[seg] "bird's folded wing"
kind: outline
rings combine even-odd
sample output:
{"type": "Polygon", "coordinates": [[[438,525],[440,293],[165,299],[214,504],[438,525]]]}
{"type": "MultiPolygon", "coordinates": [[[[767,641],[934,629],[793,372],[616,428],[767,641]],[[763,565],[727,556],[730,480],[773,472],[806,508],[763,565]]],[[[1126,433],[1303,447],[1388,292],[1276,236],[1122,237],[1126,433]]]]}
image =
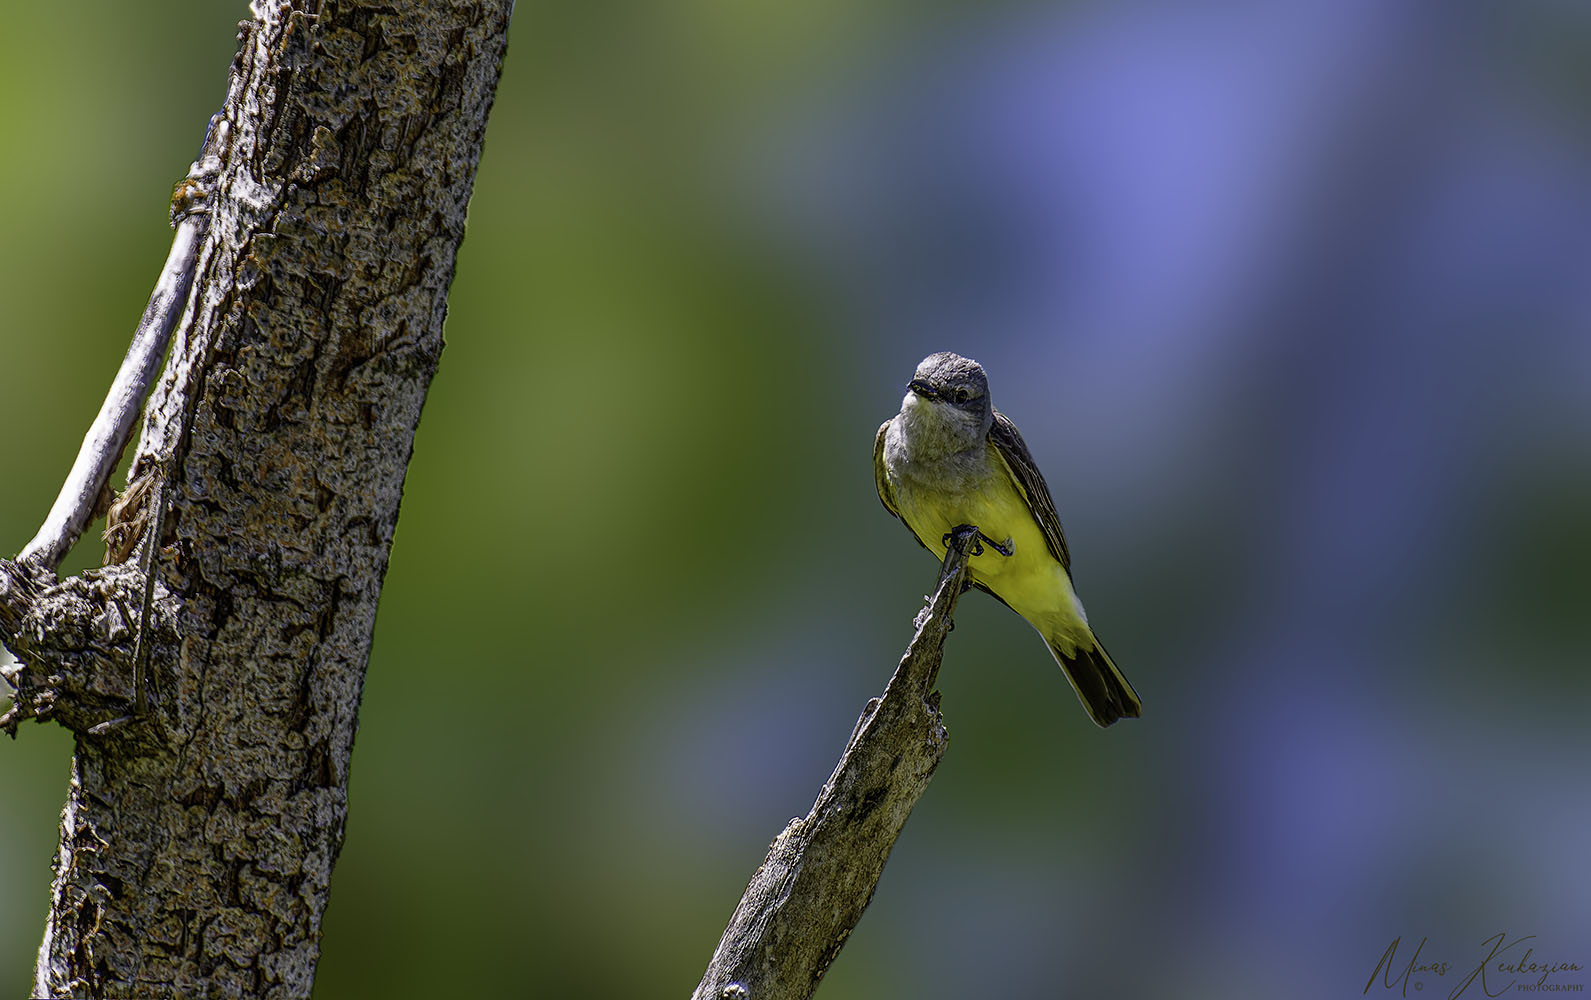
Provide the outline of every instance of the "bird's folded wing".
{"type": "Polygon", "coordinates": [[[900,515],[894,497],[894,493],[886,472],[884,457],[885,440],[890,421],[885,421],[880,427],[875,438],[874,461],[875,483],[879,498],[886,510],[893,516],[900,520],[900,515]]]}
{"type": "MultiPolygon", "coordinates": [[[[1017,428],[1005,415],[996,410],[989,438],[1021,491],[1033,516],[1043,531],[1050,552],[1069,570],[1069,554],[1060,522],[1048,488],[1017,428]]],[[[876,449],[882,447],[882,430],[876,449]]]]}

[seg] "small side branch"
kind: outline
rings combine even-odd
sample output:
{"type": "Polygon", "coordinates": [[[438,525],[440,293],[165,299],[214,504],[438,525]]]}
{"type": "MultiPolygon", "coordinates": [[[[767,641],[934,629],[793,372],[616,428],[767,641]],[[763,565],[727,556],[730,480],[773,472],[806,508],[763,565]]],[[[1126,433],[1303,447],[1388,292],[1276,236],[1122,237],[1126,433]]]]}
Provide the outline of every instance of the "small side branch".
{"type": "Polygon", "coordinates": [[[177,323],[185,309],[195,274],[199,250],[208,222],[207,201],[219,172],[230,132],[229,124],[219,115],[213,118],[200,152],[187,177],[176,186],[172,201],[172,223],[176,231],[169,255],[134,334],[126,356],[43,525],[16,559],[54,572],[93,519],[101,496],[122,454],[177,323]]]}
{"type": "Polygon", "coordinates": [[[807,1000],[836,956],[871,899],[891,849],[915,803],[926,788],[948,742],[934,689],[955,602],[968,583],[967,561],[979,537],[975,525],[953,531],[932,599],[916,620],[917,631],[882,696],[868,702],[835,770],[806,816],[792,821],[772,844],[765,862],[751,878],[692,1000],[807,1000]]]}

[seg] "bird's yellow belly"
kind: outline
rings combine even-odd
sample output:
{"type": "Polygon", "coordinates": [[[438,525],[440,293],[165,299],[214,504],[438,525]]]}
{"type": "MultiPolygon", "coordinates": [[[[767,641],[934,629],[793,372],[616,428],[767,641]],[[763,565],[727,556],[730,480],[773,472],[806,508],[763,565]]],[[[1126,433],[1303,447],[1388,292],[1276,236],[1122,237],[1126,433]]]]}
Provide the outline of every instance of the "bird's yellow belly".
{"type": "Polygon", "coordinates": [[[982,553],[971,557],[969,563],[974,581],[984,586],[1047,635],[1086,633],[1086,620],[1065,569],[1049,550],[1044,534],[1021,497],[1013,490],[981,492],[955,497],[912,491],[910,496],[897,496],[903,518],[929,550],[942,560],[946,551],[945,536],[952,528],[965,524],[976,525],[984,535],[1010,547],[1011,556],[1003,555],[987,542],[982,542],[982,553]]]}
{"type": "Polygon", "coordinates": [[[929,550],[942,559],[946,551],[945,536],[955,527],[966,524],[976,525],[984,535],[1002,544],[1008,543],[1013,555],[1004,556],[987,543],[983,543],[983,553],[970,558],[974,578],[1000,593],[997,582],[1036,574],[1048,579],[1051,566],[1058,566],[1048,548],[1043,534],[1026,505],[1013,489],[991,493],[981,492],[968,496],[925,495],[919,490],[901,505],[903,518],[929,550]]]}

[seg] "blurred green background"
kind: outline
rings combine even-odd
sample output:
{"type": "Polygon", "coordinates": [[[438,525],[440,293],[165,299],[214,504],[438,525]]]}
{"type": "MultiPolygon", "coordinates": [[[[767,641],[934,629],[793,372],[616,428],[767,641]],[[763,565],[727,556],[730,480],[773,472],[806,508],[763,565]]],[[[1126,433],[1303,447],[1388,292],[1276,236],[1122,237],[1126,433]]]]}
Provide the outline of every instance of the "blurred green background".
{"type": "MultiPolygon", "coordinates": [[[[893,855],[875,901],[824,983],[821,997],[1357,995],[1395,935],[1463,966],[1492,934],[1535,935],[1536,957],[1591,965],[1591,871],[1585,863],[1591,474],[1591,17],[1579,4],[1306,0],[1286,4],[756,3],[519,3],[450,304],[446,348],[415,446],[360,719],[346,843],[333,887],[316,996],[687,996],[771,837],[810,805],[861,709],[893,669],[934,566],[874,498],[869,447],[919,358],[946,348],[979,358],[1052,483],[1091,618],[1145,701],[1145,719],[1097,732],[1029,627],[979,594],[963,602],[941,680],[952,745],[893,855]]],[[[41,520],[115,369],[169,244],[165,202],[220,101],[243,4],[19,5],[0,34],[0,375],[7,427],[0,448],[0,551],[17,552],[41,520]]],[[[59,728],[31,726],[0,748],[1,992],[24,993],[40,936],[71,743],[59,728]]],[[[84,544],[67,569],[95,564],[99,547],[84,544]]]]}

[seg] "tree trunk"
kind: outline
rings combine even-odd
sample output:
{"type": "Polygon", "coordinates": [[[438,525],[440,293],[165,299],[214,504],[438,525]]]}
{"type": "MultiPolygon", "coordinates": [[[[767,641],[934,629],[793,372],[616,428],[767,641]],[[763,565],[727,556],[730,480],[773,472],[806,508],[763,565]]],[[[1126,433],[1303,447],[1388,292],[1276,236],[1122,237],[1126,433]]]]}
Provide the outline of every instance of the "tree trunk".
{"type": "Polygon", "coordinates": [[[223,118],[230,129],[186,317],[147,410],[123,519],[163,527],[153,563],[157,584],[146,636],[153,682],[148,716],[89,731],[132,708],[133,656],[144,577],[137,559],[57,583],[49,571],[0,560],[0,634],[24,663],[15,672],[18,711],[59,720],[78,734],[50,910],[34,982],[37,996],[309,996],[330,880],[344,832],[350,755],[378,601],[417,420],[440,354],[447,294],[505,44],[512,2],[388,0],[378,8],[334,0],[254,0],[258,20],[243,23],[223,118]]]}

